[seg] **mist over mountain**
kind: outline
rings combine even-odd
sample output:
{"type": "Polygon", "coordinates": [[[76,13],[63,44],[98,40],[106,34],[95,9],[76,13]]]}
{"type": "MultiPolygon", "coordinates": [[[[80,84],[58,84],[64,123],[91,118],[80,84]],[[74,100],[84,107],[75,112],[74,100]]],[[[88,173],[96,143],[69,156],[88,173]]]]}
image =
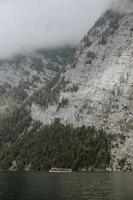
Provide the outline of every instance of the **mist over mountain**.
{"type": "Polygon", "coordinates": [[[112,1],[112,8],[118,12],[125,13],[132,12],[133,8],[133,0],[114,0],[116,1],[112,1]]]}
{"type": "Polygon", "coordinates": [[[112,8],[119,12],[130,12],[133,7],[133,0],[70,0],[53,0],[25,0],[21,1],[13,0],[9,1],[9,0],[2,1],[0,3],[0,11],[1,15],[0,22],[1,29],[0,34],[0,58],[7,58],[19,53],[26,53],[39,48],[49,48],[58,47],[66,45],[77,46],[85,34],[92,26],[99,17],[108,9],[112,6],[112,8]]]}
{"type": "Polygon", "coordinates": [[[6,58],[18,53],[27,52],[39,48],[56,47],[60,46],[69,45],[74,46],[78,44],[84,35],[87,31],[94,23],[98,18],[106,9],[112,0],[62,0],[25,0],[21,1],[15,0],[2,0],[0,3],[0,14],[1,12],[0,23],[1,28],[0,35],[0,58],[6,58]]]}

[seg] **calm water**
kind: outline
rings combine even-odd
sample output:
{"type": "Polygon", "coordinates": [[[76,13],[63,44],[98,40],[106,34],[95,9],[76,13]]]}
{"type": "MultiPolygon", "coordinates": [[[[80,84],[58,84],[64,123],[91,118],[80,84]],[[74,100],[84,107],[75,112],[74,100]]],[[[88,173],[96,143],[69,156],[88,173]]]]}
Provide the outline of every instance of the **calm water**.
{"type": "Polygon", "coordinates": [[[77,173],[55,174],[51,174],[43,172],[31,173],[33,172],[17,173],[19,172],[10,173],[6,173],[0,172],[0,200],[83,200],[133,200],[133,174],[127,173],[77,173]]]}

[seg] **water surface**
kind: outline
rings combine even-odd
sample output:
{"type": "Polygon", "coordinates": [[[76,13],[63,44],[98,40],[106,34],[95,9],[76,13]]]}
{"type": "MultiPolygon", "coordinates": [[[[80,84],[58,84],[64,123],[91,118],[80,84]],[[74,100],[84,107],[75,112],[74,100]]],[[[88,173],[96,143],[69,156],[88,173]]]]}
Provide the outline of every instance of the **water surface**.
{"type": "Polygon", "coordinates": [[[59,173],[59,174],[40,172],[0,172],[0,200],[133,200],[133,173],[106,173],[102,172],[98,173],[59,173]]]}

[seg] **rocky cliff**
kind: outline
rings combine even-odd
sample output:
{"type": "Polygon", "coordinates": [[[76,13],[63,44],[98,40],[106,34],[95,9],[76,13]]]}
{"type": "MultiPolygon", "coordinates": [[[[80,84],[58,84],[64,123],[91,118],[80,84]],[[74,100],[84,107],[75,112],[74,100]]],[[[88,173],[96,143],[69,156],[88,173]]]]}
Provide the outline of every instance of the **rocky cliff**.
{"type": "Polygon", "coordinates": [[[4,60],[0,60],[0,112],[5,112],[5,108],[9,108],[10,109],[13,105],[14,107],[14,103],[19,103],[23,101],[28,97],[30,96],[36,91],[42,88],[43,87],[58,74],[62,71],[63,71],[65,66],[72,58],[75,51],[75,47],[60,47],[62,48],[46,49],[40,49],[35,51],[28,54],[25,54],[17,55],[9,59],[4,60]]]}
{"type": "MultiPolygon", "coordinates": [[[[34,168],[33,163],[36,156],[36,161],[35,165],[46,166],[50,162],[62,167],[74,165],[83,162],[82,168],[89,169],[89,167],[97,167],[112,170],[133,170],[133,16],[132,7],[125,3],[126,7],[125,11],[122,6],[118,11],[116,4],[112,9],[107,11],[95,24],[82,41],[74,56],[73,61],[68,64],[63,72],[55,76],[55,72],[50,72],[50,77],[56,77],[46,84],[45,83],[47,71],[43,72],[40,64],[28,73],[28,80],[32,82],[34,73],[39,77],[35,80],[42,80],[38,83],[30,84],[32,88],[30,97],[24,99],[20,105],[7,115],[1,118],[0,129],[1,130],[0,159],[5,159],[0,166],[4,168],[17,168],[16,165],[26,157],[26,164],[23,163],[23,168],[29,167],[34,168]],[[101,143],[98,143],[99,134],[102,139],[101,143]],[[58,154],[56,158],[54,156],[54,150],[58,154]],[[69,162],[68,156],[75,162],[69,162]],[[69,135],[71,132],[75,140],[69,135]],[[92,136],[90,132],[97,133],[92,136]],[[56,142],[53,144],[51,137],[56,142]],[[97,163],[102,163],[103,160],[104,166],[97,163]],[[92,159],[93,155],[95,155],[95,160],[92,159]],[[45,85],[40,87],[41,83],[45,85]],[[77,136],[73,134],[76,131],[77,136]],[[45,165],[42,164],[45,159],[45,165]],[[13,124],[13,127],[8,125],[13,124]],[[87,132],[85,127],[88,127],[87,132]],[[57,139],[56,135],[60,136],[57,139]],[[107,133],[106,137],[104,131],[107,133]],[[58,144],[60,148],[57,148],[58,144]],[[76,150],[78,147],[78,153],[76,150]],[[79,142],[80,137],[81,143],[79,142]]],[[[17,81],[15,81],[14,70],[10,72],[6,82],[11,85],[16,85],[17,81]],[[10,78],[14,77],[12,82],[10,78]]],[[[26,70],[35,63],[29,57],[27,62],[33,63],[27,65],[26,70]]],[[[24,79],[27,75],[20,76],[24,79]]],[[[29,91],[25,87],[25,92],[29,91]]],[[[8,74],[4,73],[6,78],[8,74]]],[[[19,70],[19,78],[21,73],[19,70]]],[[[131,0],[130,5],[133,5],[131,0]]]]}
{"type": "MultiPolygon", "coordinates": [[[[41,121],[44,125],[53,123],[56,118],[63,124],[72,124],[76,127],[84,125],[87,126],[94,126],[98,128],[104,128],[107,132],[115,135],[112,144],[112,169],[114,170],[123,168],[124,169],[132,169],[133,165],[133,144],[132,146],[133,138],[133,14],[130,10],[123,12],[118,12],[114,9],[108,11],[99,19],[81,42],[81,44],[76,53],[74,61],[71,65],[68,65],[65,73],[61,74],[60,80],[64,79],[65,85],[62,90],[60,90],[58,102],[56,102],[46,108],[42,109],[39,104],[33,103],[32,105],[31,112],[32,118],[41,121]]],[[[59,81],[58,84],[62,84],[59,81]]]]}

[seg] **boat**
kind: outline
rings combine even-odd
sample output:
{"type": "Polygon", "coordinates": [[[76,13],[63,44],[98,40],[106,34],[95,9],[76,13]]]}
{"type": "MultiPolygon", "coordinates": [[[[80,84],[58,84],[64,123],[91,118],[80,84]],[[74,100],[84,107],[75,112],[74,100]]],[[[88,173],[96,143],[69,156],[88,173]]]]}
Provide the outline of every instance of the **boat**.
{"type": "Polygon", "coordinates": [[[66,173],[71,172],[73,171],[71,169],[59,168],[52,168],[48,171],[51,173],[61,173],[68,172],[66,173]]]}

